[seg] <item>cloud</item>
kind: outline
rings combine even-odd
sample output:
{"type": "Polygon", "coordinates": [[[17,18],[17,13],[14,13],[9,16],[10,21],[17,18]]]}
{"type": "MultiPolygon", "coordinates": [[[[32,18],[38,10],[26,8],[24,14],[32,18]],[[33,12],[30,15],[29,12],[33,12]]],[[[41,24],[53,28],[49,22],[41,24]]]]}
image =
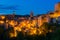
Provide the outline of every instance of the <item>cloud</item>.
{"type": "Polygon", "coordinates": [[[0,9],[11,10],[18,10],[18,6],[16,5],[7,6],[3,5],[0,5],[0,9]]]}

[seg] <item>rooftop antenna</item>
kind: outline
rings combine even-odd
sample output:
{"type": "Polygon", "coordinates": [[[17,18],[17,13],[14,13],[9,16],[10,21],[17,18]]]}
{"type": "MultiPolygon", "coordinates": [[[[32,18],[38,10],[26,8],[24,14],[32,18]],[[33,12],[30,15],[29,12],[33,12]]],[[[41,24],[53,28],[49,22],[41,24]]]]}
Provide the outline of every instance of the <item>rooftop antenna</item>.
{"type": "Polygon", "coordinates": [[[13,15],[17,14],[16,13],[15,9],[14,11],[13,9],[13,15]]]}

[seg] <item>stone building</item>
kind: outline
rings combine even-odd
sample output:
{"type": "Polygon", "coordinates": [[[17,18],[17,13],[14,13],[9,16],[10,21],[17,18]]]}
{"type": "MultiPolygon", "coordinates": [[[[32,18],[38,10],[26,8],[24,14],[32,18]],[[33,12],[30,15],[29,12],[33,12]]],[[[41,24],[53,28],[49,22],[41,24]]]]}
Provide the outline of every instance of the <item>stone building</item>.
{"type": "Polygon", "coordinates": [[[51,12],[47,14],[41,15],[38,17],[38,23],[40,27],[44,22],[49,22],[53,21],[55,23],[57,19],[58,22],[60,15],[60,2],[59,2],[55,5],[54,9],[55,8],[54,12],[51,12]]]}

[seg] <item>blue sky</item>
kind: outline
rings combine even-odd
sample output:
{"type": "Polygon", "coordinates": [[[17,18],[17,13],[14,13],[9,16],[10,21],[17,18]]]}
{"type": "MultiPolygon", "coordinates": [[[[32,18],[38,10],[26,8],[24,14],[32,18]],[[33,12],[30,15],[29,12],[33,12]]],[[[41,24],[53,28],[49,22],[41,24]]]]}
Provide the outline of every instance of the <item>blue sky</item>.
{"type": "Polygon", "coordinates": [[[17,11],[16,12],[16,14],[21,15],[30,14],[31,10],[32,11],[34,12],[34,15],[40,14],[44,14],[48,12],[49,11],[54,11],[54,5],[59,2],[60,2],[60,0],[0,0],[0,14],[12,14],[13,10],[17,11]]]}

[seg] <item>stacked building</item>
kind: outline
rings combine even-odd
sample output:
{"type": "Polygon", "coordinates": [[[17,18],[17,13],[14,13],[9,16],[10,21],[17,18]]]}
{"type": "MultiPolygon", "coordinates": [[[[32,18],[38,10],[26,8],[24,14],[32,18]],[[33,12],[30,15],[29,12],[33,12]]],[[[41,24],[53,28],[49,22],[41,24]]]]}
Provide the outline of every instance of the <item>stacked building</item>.
{"type": "MultiPolygon", "coordinates": [[[[39,15],[35,16],[34,16],[32,11],[30,14],[31,15],[17,15],[13,14],[7,15],[0,15],[0,26],[4,26],[2,25],[6,26],[3,28],[8,29],[12,27],[13,27],[14,31],[14,33],[11,33],[10,31],[11,37],[18,35],[17,34],[16,30],[17,31],[23,31],[24,33],[27,32],[27,34],[34,35],[32,34],[37,34],[37,30],[39,34],[43,33],[43,28],[39,28],[42,26],[40,25],[44,25],[42,24],[46,22],[49,23],[51,22],[56,23],[56,20],[59,24],[60,22],[60,3],[58,3],[55,5],[55,9],[54,12],[50,12],[46,14],[41,15],[37,16],[39,15]]],[[[47,31],[47,30],[46,29],[46,31],[47,31]]]]}

